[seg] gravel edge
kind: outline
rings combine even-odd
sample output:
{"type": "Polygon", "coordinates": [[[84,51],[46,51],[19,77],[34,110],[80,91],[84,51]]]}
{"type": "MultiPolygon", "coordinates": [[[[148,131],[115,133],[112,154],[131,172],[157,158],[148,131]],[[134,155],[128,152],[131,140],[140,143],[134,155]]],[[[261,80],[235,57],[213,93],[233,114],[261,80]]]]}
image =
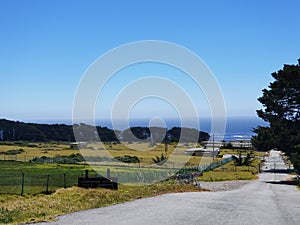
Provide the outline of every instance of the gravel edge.
{"type": "Polygon", "coordinates": [[[212,191],[229,191],[237,189],[251,182],[251,180],[234,180],[232,181],[228,181],[210,182],[201,182],[200,180],[200,187],[204,189],[206,189],[212,191]]]}

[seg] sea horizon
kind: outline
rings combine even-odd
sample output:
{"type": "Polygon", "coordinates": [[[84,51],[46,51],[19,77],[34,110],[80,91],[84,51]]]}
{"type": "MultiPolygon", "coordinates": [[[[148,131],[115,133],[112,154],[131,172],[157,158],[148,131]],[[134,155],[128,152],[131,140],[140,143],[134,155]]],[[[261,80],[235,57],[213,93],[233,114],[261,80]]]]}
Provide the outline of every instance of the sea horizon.
{"type": "MultiPolygon", "coordinates": [[[[250,140],[254,134],[253,129],[259,126],[267,126],[268,124],[261,119],[257,117],[251,116],[245,116],[243,117],[230,117],[226,118],[226,127],[225,134],[219,139],[218,134],[214,134],[216,140],[223,140],[227,141],[240,140],[250,140]]],[[[130,127],[149,127],[149,119],[141,118],[137,119],[130,119],[129,123],[124,120],[115,120],[113,124],[110,119],[96,119],[96,126],[106,127],[110,129],[118,130],[122,131],[127,129],[130,127]]],[[[198,128],[191,124],[186,126],[181,126],[180,120],[175,118],[168,118],[164,120],[164,126],[157,126],[160,127],[165,127],[169,129],[176,127],[185,127],[198,129],[199,131],[208,132],[212,137],[211,124],[211,118],[200,118],[198,128]]],[[[60,124],[73,125],[72,120],[65,120],[25,120],[24,122],[34,123],[51,124],[60,124]]]]}

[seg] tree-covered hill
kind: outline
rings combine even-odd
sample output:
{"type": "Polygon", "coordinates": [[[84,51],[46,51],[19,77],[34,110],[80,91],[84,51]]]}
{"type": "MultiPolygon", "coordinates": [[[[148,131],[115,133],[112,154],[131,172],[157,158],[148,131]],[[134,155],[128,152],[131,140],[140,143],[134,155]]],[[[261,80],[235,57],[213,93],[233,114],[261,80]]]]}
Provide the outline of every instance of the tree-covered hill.
{"type": "Polygon", "coordinates": [[[27,123],[16,121],[12,121],[4,119],[0,119],[0,141],[23,141],[42,142],[55,141],[72,142],[76,141],[74,135],[74,129],[79,131],[81,141],[89,141],[100,140],[96,138],[99,136],[102,142],[119,142],[120,140],[127,141],[133,141],[142,140],[156,142],[179,142],[179,140],[183,142],[195,142],[195,136],[198,142],[204,141],[209,139],[209,134],[195,129],[175,127],[169,130],[165,128],[153,127],[133,127],[123,131],[113,130],[106,127],[97,126],[95,132],[91,125],[83,124],[70,125],[60,124],[47,124],[27,123]],[[183,132],[185,135],[181,136],[183,132]],[[132,131],[132,135],[130,135],[132,131]]]}
{"type": "MultiPolygon", "coordinates": [[[[53,141],[74,142],[75,140],[73,130],[73,126],[69,125],[61,124],[45,124],[27,123],[16,121],[12,121],[1,119],[0,122],[0,140],[5,141],[31,141],[42,142],[53,141]]],[[[97,131],[100,137],[103,142],[111,142],[118,141],[114,131],[106,127],[97,126],[97,131]]],[[[90,126],[85,124],[78,125],[79,126],[90,126]]]]}

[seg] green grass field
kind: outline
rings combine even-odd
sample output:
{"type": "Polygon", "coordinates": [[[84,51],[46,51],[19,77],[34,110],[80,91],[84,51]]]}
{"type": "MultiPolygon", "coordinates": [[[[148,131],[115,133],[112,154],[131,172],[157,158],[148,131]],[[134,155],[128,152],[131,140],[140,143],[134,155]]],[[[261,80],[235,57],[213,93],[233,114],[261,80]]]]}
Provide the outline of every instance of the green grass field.
{"type": "Polygon", "coordinates": [[[198,157],[189,157],[183,152],[188,148],[200,146],[197,144],[179,144],[173,143],[168,145],[167,151],[165,151],[165,145],[161,144],[152,147],[147,144],[140,144],[134,143],[123,145],[124,144],[108,143],[104,144],[98,143],[91,143],[82,149],[80,150],[71,148],[68,143],[38,143],[16,142],[2,142],[0,145],[0,160],[22,161],[27,162],[37,157],[48,157],[52,158],[58,156],[67,156],[78,153],[83,155],[87,158],[92,157],[96,158],[115,157],[121,157],[125,155],[133,156],[137,156],[140,160],[139,166],[146,166],[153,165],[153,161],[152,159],[162,155],[163,153],[167,158],[171,153],[174,160],[178,162],[184,161],[184,162],[188,161],[188,166],[197,166],[202,158],[198,157]],[[4,153],[13,150],[22,150],[22,153],[15,155],[9,155],[4,153]],[[175,147],[176,149],[176,153],[174,153],[175,147]]]}
{"type": "Polygon", "coordinates": [[[62,165],[52,164],[34,164],[26,162],[22,162],[0,161],[0,193],[22,194],[22,180],[23,176],[22,173],[24,174],[23,193],[28,194],[35,194],[45,192],[52,192],[59,188],[72,186],[77,184],[77,180],[79,176],[83,173],[86,168],[91,170],[89,166],[85,165],[68,165],[60,164],[62,165]],[[48,180],[48,190],[47,188],[47,178],[48,180]]]}
{"type": "Polygon", "coordinates": [[[234,162],[232,161],[211,171],[204,172],[203,176],[198,178],[199,181],[216,181],[237,180],[250,180],[255,179],[257,178],[257,174],[259,171],[259,166],[260,160],[258,159],[254,159],[256,160],[253,160],[250,166],[235,166],[234,162]]]}
{"type": "MultiPolygon", "coordinates": [[[[239,153],[239,150],[232,149],[221,149],[220,154],[225,155],[225,154],[236,155],[239,153]]],[[[262,157],[267,156],[268,153],[264,152],[256,151],[252,152],[254,153],[253,156],[257,156],[262,157]]],[[[249,151],[242,149],[240,150],[242,154],[242,155],[246,155],[249,151]]]]}
{"type": "MultiPolygon", "coordinates": [[[[78,181],[78,177],[84,176],[85,170],[90,170],[90,176],[102,175],[107,176],[107,169],[110,169],[110,176],[118,178],[118,182],[128,184],[153,183],[165,180],[176,173],[180,168],[170,165],[166,168],[157,167],[151,162],[153,158],[163,152],[167,155],[174,151],[175,144],[169,146],[166,154],[163,145],[159,145],[148,151],[142,151],[132,150],[128,148],[147,148],[147,146],[132,144],[129,146],[124,146],[120,144],[107,144],[107,151],[99,150],[100,147],[95,143],[91,144],[81,151],[75,149],[71,149],[69,145],[65,143],[28,143],[19,142],[15,143],[1,143],[0,148],[1,153],[14,150],[22,149],[21,153],[17,155],[7,155],[3,154],[0,156],[14,156],[19,157],[31,155],[35,157],[54,157],[58,155],[82,154],[94,157],[104,156],[111,153],[114,157],[127,155],[136,156],[140,158],[142,163],[118,163],[109,164],[106,162],[90,162],[90,164],[79,163],[75,164],[45,163],[32,163],[25,161],[18,162],[6,160],[0,162],[0,193],[25,194],[51,193],[60,188],[67,187],[76,186],[78,181]]],[[[258,171],[258,164],[259,160],[255,160],[249,167],[236,167],[232,162],[210,171],[204,173],[204,176],[199,178],[200,181],[214,181],[244,179],[255,179],[255,175],[258,171]]],[[[177,161],[182,160],[183,166],[186,161],[187,168],[191,168],[212,163],[211,157],[191,157],[187,160],[187,156],[184,152],[184,146],[182,145],[177,153],[172,156],[177,161]]],[[[227,153],[237,154],[237,151],[229,150],[222,150],[221,154],[227,153]]],[[[215,158],[215,162],[221,160],[220,158],[215,158]]],[[[256,151],[256,155],[262,154],[256,151]]],[[[190,171],[181,171],[185,173],[190,171]]]]}
{"type": "Polygon", "coordinates": [[[107,176],[107,169],[110,169],[110,176],[118,178],[119,183],[135,184],[142,183],[151,183],[161,181],[174,174],[178,170],[168,169],[146,168],[119,166],[108,166],[94,165],[92,168],[90,165],[78,164],[39,164],[26,162],[22,162],[0,161],[0,193],[5,193],[18,194],[22,193],[29,194],[34,194],[46,192],[53,192],[57,189],[67,187],[76,186],[78,181],[78,177],[84,176],[85,170],[89,170],[89,176],[94,176],[98,175],[107,176]],[[22,190],[22,180],[23,176],[22,173],[24,174],[23,191],[22,190]]]}
{"type": "MultiPolygon", "coordinates": [[[[117,177],[120,183],[148,183],[163,180],[177,171],[184,165],[191,167],[195,167],[212,163],[211,157],[199,157],[195,156],[189,157],[184,152],[185,148],[198,147],[198,144],[169,144],[166,152],[165,146],[161,144],[150,148],[147,144],[141,144],[133,143],[125,145],[113,143],[108,143],[104,146],[97,143],[92,143],[80,150],[71,148],[68,143],[39,143],[17,142],[2,142],[0,145],[0,161],[0,175],[2,178],[0,181],[0,192],[6,189],[11,189],[13,194],[17,192],[11,188],[16,186],[19,191],[21,185],[22,173],[25,174],[25,188],[28,186],[34,186],[30,190],[26,189],[27,193],[35,193],[39,189],[43,190],[49,173],[51,186],[54,187],[52,191],[57,188],[65,186],[69,187],[77,183],[77,177],[82,175],[86,169],[93,171],[99,175],[105,175],[108,168],[112,177],[117,177]],[[28,161],[36,157],[46,157],[69,156],[73,154],[82,154],[87,158],[98,157],[98,159],[108,157],[123,157],[124,155],[135,156],[140,159],[140,163],[114,163],[102,161],[93,161],[88,165],[83,163],[75,164],[43,163],[29,163],[28,161]],[[160,169],[155,166],[152,159],[162,154],[169,157],[177,163],[169,163],[168,169],[160,169]],[[21,154],[13,155],[8,155],[4,153],[17,151],[21,154]],[[20,162],[13,162],[17,158],[20,162]],[[179,169],[177,165],[181,166],[179,169]],[[176,153],[174,152],[176,147],[176,153]]],[[[223,166],[207,173],[200,179],[211,180],[250,179],[257,173],[258,164],[257,161],[251,167],[243,168],[235,167],[231,164],[223,166]]],[[[237,150],[221,150],[220,154],[238,154],[237,150]]],[[[262,156],[266,153],[258,152],[254,152],[254,156],[262,156]]],[[[215,158],[216,162],[222,158],[215,158]]]]}
{"type": "MultiPolygon", "coordinates": [[[[174,152],[175,144],[168,146],[168,150],[166,153],[163,144],[147,151],[142,151],[132,150],[127,147],[138,148],[145,148],[148,146],[137,146],[131,143],[128,147],[117,144],[107,144],[104,151],[95,143],[88,146],[82,151],[71,149],[67,143],[0,143],[0,168],[0,193],[11,193],[9,194],[0,194],[0,224],[18,224],[26,222],[34,222],[44,220],[52,220],[55,216],[81,210],[99,207],[133,200],[139,198],[151,196],[169,192],[196,191],[200,191],[195,186],[189,185],[176,184],[174,181],[160,182],[177,172],[179,168],[159,169],[153,165],[152,158],[162,153],[169,155],[174,152]],[[82,163],[76,164],[42,163],[32,163],[28,161],[35,157],[45,157],[67,156],[78,153],[83,153],[90,156],[103,157],[108,153],[115,157],[127,155],[140,157],[141,163],[133,163],[117,165],[107,165],[95,162],[91,165],[82,163]],[[108,167],[112,177],[118,177],[119,181],[126,184],[119,184],[119,191],[114,191],[100,188],[94,189],[84,189],[76,187],[78,177],[83,176],[85,170],[90,170],[90,176],[101,175],[106,175],[108,167]],[[24,175],[24,187],[23,191],[24,195],[20,196],[22,189],[22,172],[24,175]],[[15,155],[5,155],[6,151],[10,152],[18,152],[21,154],[15,155]],[[16,162],[14,157],[19,157],[20,162],[16,162]],[[47,190],[52,195],[44,195],[47,190]]],[[[255,179],[258,171],[259,159],[254,159],[249,166],[237,166],[232,162],[226,164],[204,173],[202,177],[198,177],[198,181],[214,181],[255,179]]],[[[199,164],[208,164],[212,162],[211,157],[190,157],[186,164],[190,166],[198,166],[199,164]]],[[[176,161],[186,160],[184,152],[185,147],[197,147],[192,145],[182,146],[178,146],[175,156],[176,161]]],[[[228,150],[222,150],[221,154],[238,154],[238,151],[228,150]]],[[[264,153],[254,153],[258,156],[263,156],[264,153]]],[[[215,162],[222,159],[216,158],[215,162]]]]}

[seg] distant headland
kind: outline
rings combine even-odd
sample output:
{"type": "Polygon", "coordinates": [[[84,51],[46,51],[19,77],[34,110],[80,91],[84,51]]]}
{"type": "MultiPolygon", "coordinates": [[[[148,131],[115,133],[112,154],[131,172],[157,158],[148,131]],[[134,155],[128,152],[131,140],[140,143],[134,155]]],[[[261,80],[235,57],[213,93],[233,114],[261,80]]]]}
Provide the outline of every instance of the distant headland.
{"type": "MultiPolygon", "coordinates": [[[[163,142],[177,142],[180,140],[186,142],[195,141],[194,137],[198,137],[197,140],[198,143],[209,140],[210,136],[207,132],[200,131],[193,128],[188,128],[174,127],[170,129],[157,127],[147,127],[137,126],[131,127],[123,131],[110,129],[109,127],[95,126],[97,133],[82,133],[80,139],[88,141],[94,141],[99,139],[103,142],[120,142],[120,140],[125,141],[133,141],[137,139],[146,141],[157,137],[159,139],[163,142]],[[180,133],[184,130],[184,134],[192,134],[190,135],[185,135],[183,140],[180,133]],[[134,135],[128,135],[132,133],[134,135]]],[[[84,129],[88,130],[93,126],[86,124],[77,124],[73,125],[59,124],[50,124],[28,123],[4,119],[0,119],[0,141],[19,141],[42,142],[58,141],[65,142],[72,142],[76,141],[74,134],[74,129],[84,129]]]]}

